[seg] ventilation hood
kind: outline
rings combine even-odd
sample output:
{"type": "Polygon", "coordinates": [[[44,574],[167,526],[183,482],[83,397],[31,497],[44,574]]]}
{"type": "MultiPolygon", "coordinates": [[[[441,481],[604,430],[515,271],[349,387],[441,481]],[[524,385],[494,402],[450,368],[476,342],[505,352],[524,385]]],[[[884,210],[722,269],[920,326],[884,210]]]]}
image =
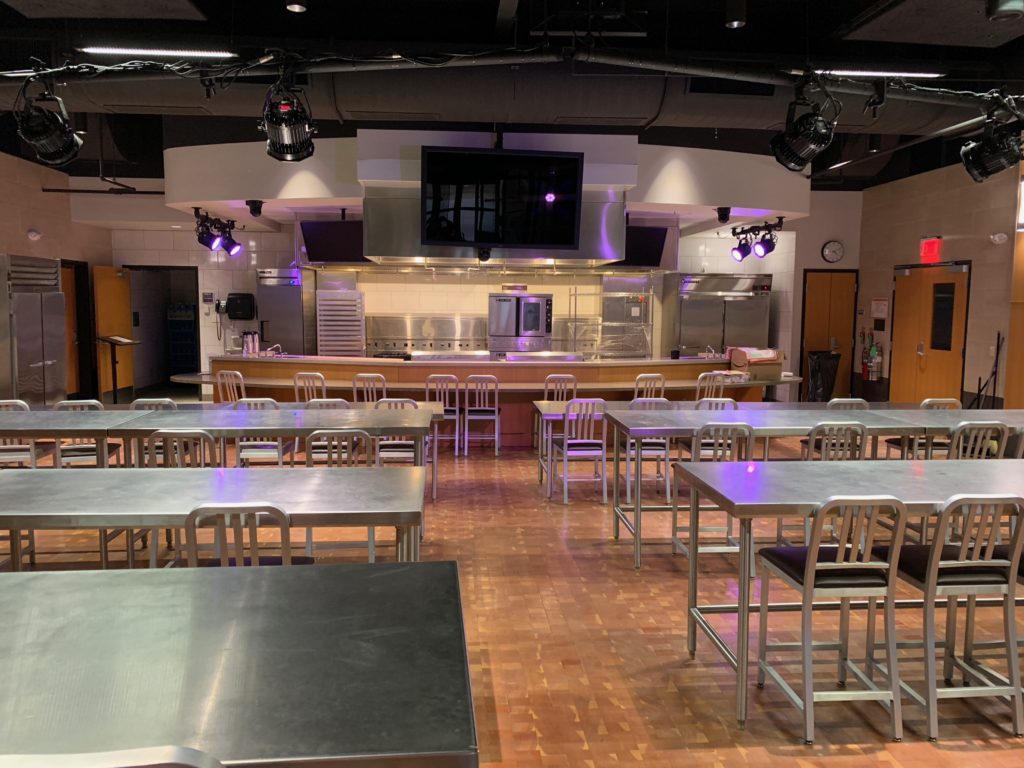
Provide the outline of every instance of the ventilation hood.
{"type": "MultiPolygon", "coordinates": [[[[454,267],[480,265],[477,248],[429,246],[421,243],[421,211],[419,184],[401,187],[366,187],[363,205],[365,257],[378,264],[395,265],[420,265],[454,267]]],[[[492,249],[488,265],[598,267],[621,261],[625,254],[625,204],[623,192],[614,190],[584,190],[581,208],[580,247],[576,250],[550,249],[492,249]]]]}

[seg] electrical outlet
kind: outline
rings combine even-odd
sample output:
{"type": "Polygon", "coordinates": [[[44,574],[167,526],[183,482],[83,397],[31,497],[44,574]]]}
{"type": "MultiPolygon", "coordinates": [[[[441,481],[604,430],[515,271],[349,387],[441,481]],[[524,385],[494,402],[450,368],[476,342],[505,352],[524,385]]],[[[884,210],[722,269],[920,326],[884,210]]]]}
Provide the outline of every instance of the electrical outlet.
{"type": "Polygon", "coordinates": [[[994,358],[996,354],[996,348],[993,344],[993,346],[989,346],[989,351],[988,349],[989,356],[990,358],[994,358]]]}

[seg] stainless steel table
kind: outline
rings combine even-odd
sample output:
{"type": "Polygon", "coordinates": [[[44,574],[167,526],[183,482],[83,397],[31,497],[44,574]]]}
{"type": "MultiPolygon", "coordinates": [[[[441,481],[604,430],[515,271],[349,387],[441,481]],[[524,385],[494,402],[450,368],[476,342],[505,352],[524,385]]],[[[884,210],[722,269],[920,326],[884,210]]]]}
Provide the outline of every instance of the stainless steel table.
{"type": "Polygon", "coordinates": [[[778,410],[766,409],[719,411],[672,409],[634,411],[609,409],[606,416],[613,429],[613,481],[612,486],[613,536],[619,538],[621,524],[633,535],[635,568],[641,567],[642,511],[670,511],[669,505],[643,505],[641,488],[642,440],[652,438],[692,438],[701,427],[709,423],[743,423],[750,426],[756,438],[764,438],[764,459],[769,457],[769,443],[772,438],[806,436],[817,423],[826,420],[851,420],[864,424],[877,449],[877,438],[881,435],[905,436],[921,434],[921,428],[912,422],[892,417],[890,411],[824,411],[817,409],[778,410]],[[635,440],[634,491],[632,503],[627,507],[621,503],[619,475],[620,461],[620,447],[624,440],[635,440]]]}
{"type": "MultiPolygon", "coordinates": [[[[190,509],[205,503],[238,502],[270,502],[286,510],[294,527],[329,526],[395,526],[399,561],[418,561],[426,474],[423,467],[372,467],[324,471],[301,468],[279,468],[268,472],[229,468],[201,469],[69,469],[58,472],[13,469],[0,471],[0,528],[11,531],[13,569],[21,567],[19,531],[46,529],[182,528],[190,509]]],[[[129,546],[129,562],[134,557],[129,546]]]]}
{"type": "Polygon", "coordinates": [[[930,459],[933,437],[948,437],[959,423],[966,421],[998,421],[1007,425],[1010,429],[1013,453],[1012,458],[1021,458],[1024,451],[1024,439],[1020,439],[1024,433],[1024,409],[908,409],[890,409],[885,413],[893,418],[906,421],[920,427],[927,441],[925,446],[926,454],[930,459]]]}
{"type": "Polygon", "coordinates": [[[479,762],[456,563],[439,563],[348,565],[277,568],[220,568],[15,574],[0,575],[0,657],[7,660],[0,684],[0,754],[102,751],[168,745],[194,747],[230,766],[266,766],[474,768],[479,762]]]}
{"type": "Polygon", "coordinates": [[[738,604],[698,605],[698,552],[689,557],[687,643],[691,658],[695,653],[698,626],[737,671],[736,714],[741,725],[746,721],[748,691],[750,584],[753,555],[752,522],[756,519],[807,516],[830,496],[877,494],[892,495],[905,503],[911,515],[932,515],[948,498],[957,494],[996,494],[1024,496],[1024,461],[1012,460],[970,461],[932,461],[774,462],[676,463],[692,489],[689,530],[698,531],[701,493],[713,501],[718,507],[739,520],[738,604]],[[709,614],[737,614],[737,639],[735,653],[707,621],[709,614]]]}
{"type": "Polygon", "coordinates": [[[55,466],[60,466],[60,439],[83,439],[97,441],[97,460],[101,466],[107,466],[106,442],[111,428],[136,420],[145,414],[141,411],[111,410],[107,411],[0,411],[0,438],[18,438],[26,440],[51,439],[55,441],[55,466]]]}

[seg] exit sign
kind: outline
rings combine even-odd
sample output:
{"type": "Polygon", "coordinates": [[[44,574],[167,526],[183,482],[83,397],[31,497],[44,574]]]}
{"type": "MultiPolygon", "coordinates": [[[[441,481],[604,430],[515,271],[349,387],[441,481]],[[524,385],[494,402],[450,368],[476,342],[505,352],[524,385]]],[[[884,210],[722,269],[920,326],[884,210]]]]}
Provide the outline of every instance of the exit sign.
{"type": "Polygon", "coordinates": [[[942,236],[926,237],[921,239],[920,244],[920,264],[934,264],[942,261],[942,236]]]}

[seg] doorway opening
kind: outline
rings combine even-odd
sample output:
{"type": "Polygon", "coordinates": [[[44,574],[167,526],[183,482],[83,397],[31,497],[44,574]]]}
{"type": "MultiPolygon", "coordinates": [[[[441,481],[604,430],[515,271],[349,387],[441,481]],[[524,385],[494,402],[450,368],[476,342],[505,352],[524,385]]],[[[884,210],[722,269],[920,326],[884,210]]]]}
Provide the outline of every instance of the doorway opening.
{"type": "Polygon", "coordinates": [[[858,287],[858,270],[830,270],[804,269],[801,348],[800,352],[801,400],[806,400],[809,386],[809,352],[825,352],[840,355],[831,397],[850,397],[852,390],[853,365],[858,287]]]}
{"type": "Polygon", "coordinates": [[[61,259],[61,288],[65,301],[65,328],[67,388],[67,399],[95,399],[98,393],[97,358],[92,290],[88,263],[75,260],[61,259]]]}
{"type": "Polygon", "coordinates": [[[200,362],[198,269],[194,267],[144,266],[124,266],[130,278],[130,304],[132,337],[138,344],[133,348],[134,388],[136,397],[169,397],[176,400],[191,401],[200,399],[199,386],[172,382],[171,377],[177,374],[193,373],[200,370],[200,362]]]}

